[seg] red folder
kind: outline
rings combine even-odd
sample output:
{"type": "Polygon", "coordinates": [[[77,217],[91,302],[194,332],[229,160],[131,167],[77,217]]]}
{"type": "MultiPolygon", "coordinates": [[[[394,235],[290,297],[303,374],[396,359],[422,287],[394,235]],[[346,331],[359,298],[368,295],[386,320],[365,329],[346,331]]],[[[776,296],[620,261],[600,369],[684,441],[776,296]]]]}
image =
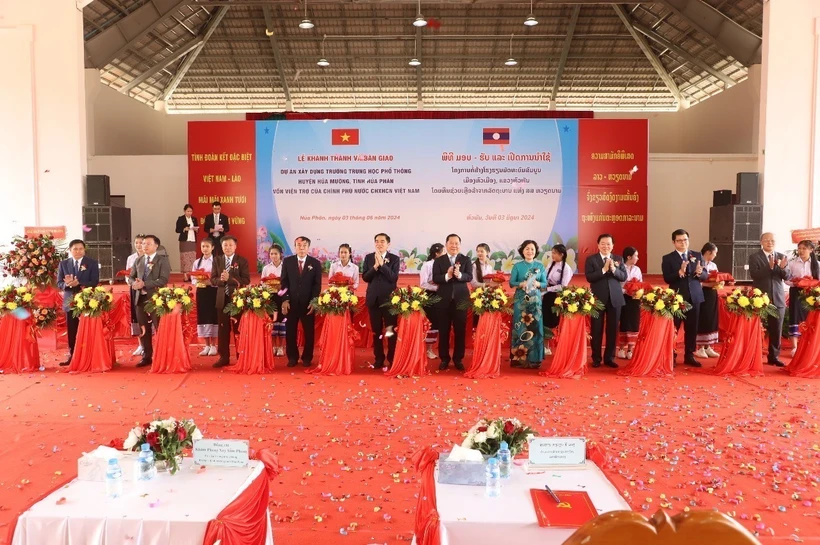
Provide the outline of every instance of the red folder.
{"type": "Polygon", "coordinates": [[[589,521],[597,517],[598,514],[586,491],[562,491],[554,490],[555,495],[559,498],[560,502],[556,503],[546,490],[536,489],[531,489],[531,495],[540,527],[579,528],[589,521]]]}

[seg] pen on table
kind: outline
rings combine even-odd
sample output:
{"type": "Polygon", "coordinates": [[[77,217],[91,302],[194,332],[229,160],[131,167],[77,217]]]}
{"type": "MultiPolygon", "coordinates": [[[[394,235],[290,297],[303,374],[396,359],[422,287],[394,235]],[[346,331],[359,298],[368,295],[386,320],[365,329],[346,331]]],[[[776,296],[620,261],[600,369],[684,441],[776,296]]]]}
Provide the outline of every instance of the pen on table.
{"type": "Polygon", "coordinates": [[[556,503],[560,503],[560,501],[556,494],[555,494],[547,484],[544,484],[545,488],[548,493],[556,503]]]}

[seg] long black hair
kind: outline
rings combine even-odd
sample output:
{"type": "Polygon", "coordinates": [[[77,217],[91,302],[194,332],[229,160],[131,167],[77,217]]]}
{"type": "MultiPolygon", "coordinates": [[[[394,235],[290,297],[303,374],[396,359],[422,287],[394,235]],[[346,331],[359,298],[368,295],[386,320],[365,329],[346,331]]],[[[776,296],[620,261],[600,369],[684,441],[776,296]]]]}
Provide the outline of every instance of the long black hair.
{"type": "MultiPolygon", "coordinates": [[[[484,283],[484,277],[480,260],[477,256],[474,262],[476,269],[476,281],[480,283],[484,283]]],[[[477,245],[476,250],[483,248],[489,255],[491,251],[489,245],[485,243],[481,243],[477,245]]]]}
{"type": "Polygon", "coordinates": [[[810,266],[811,270],[812,278],[816,280],[820,280],[820,264],[818,261],[815,251],[815,245],[812,241],[808,240],[803,240],[799,242],[798,246],[803,246],[811,250],[810,255],[810,266]]]}
{"type": "Polygon", "coordinates": [[[427,261],[435,260],[437,254],[443,250],[444,248],[443,244],[437,242],[431,245],[429,249],[427,261]]]}
{"type": "MultiPolygon", "coordinates": [[[[562,244],[555,244],[550,250],[555,251],[562,255],[560,274],[560,278],[563,279],[563,274],[566,263],[568,252],[566,246],[562,244]]],[[[549,275],[557,263],[553,260],[550,265],[549,269],[547,273],[548,284],[549,282],[549,275]]]]}

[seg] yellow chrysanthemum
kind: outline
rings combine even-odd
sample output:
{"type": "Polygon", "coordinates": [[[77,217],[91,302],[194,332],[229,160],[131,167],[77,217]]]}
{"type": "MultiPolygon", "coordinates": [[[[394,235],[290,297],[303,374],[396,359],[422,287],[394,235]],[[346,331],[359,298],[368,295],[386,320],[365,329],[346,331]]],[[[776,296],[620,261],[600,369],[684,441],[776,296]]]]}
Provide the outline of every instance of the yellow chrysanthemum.
{"type": "Polygon", "coordinates": [[[578,310],[578,305],[574,303],[567,305],[567,311],[570,313],[576,313],[578,310]]]}
{"type": "Polygon", "coordinates": [[[22,294],[27,292],[27,288],[24,286],[19,286],[21,287],[17,287],[15,290],[17,294],[22,294]]]}
{"type": "Polygon", "coordinates": [[[176,299],[169,299],[166,304],[167,308],[169,309],[173,309],[177,306],[178,302],[176,299]]]}
{"type": "Polygon", "coordinates": [[[675,296],[675,301],[678,303],[682,303],[684,299],[683,298],[682,296],[678,294],[678,295],[675,296]]]}
{"type": "Polygon", "coordinates": [[[770,300],[767,294],[763,294],[762,297],[763,300],[766,305],[770,304],[770,300]]]}
{"type": "Polygon", "coordinates": [[[661,300],[659,300],[655,303],[654,308],[655,310],[660,311],[664,309],[665,307],[665,303],[661,300]]]}
{"type": "Polygon", "coordinates": [[[252,301],[253,308],[257,309],[262,307],[262,303],[261,299],[257,298],[254,298],[252,301]]]}
{"type": "Polygon", "coordinates": [[[185,294],[186,293],[184,289],[178,287],[174,289],[174,294],[177,295],[181,296],[185,294]]]}
{"type": "Polygon", "coordinates": [[[642,289],[640,289],[636,291],[634,296],[637,300],[638,299],[642,298],[644,294],[644,290],[642,289]]]}
{"type": "Polygon", "coordinates": [[[321,302],[325,304],[329,304],[331,300],[331,296],[330,293],[326,293],[322,296],[321,301],[321,302]]]}
{"type": "Polygon", "coordinates": [[[752,304],[754,308],[761,309],[764,305],[763,301],[761,297],[754,297],[752,300],[752,304]]]}
{"type": "Polygon", "coordinates": [[[346,303],[349,301],[350,297],[346,292],[342,292],[340,296],[340,300],[344,303],[346,303]]]}
{"type": "Polygon", "coordinates": [[[109,293],[106,296],[106,298],[109,303],[113,302],[113,294],[109,293]]]}
{"type": "Polygon", "coordinates": [[[741,308],[745,308],[749,306],[750,302],[749,298],[745,296],[742,296],[738,298],[738,304],[741,308]]]}
{"type": "Polygon", "coordinates": [[[592,307],[589,303],[585,303],[582,308],[583,308],[584,311],[587,312],[591,311],[592,307]]]}
{"type": "Polygon", "coordinates": [[[396,295],[392,297],[391,302],[394,305],[398,304],[401,299],[400,296],[396,295]]]}
{"type": "Polygon", "coordinates": [[[13,302],[10,302],[6,304],[6,307],[7,309],[12,311],[16,309],[17,308],[17,304],[13,302]]]}
{"type": "Polygon", "coordinates": [[[420,294],[422,291],[421,287],[415,286],[412,288],[412,292],[415,294],[420,294]]]}
{"type": "Polygon", "coordinates": [[[570,295],[572,290],[566,289],[564,291],[563,289],[562,295],[565,296],[565,297],[570,295]]]}
{"type": "Polygon", "coordinates": [[[266,300],[268,300],[270,297],[270,293],[266,291],[263,291],[261,294],[262,298],[266,300]]]}
{"type": "Polygon", "coordinates": [[[401,309],[404,313],[405,312],[409,309],[410,305],[407,301],[401,303],[401,309]]]}
{"type": "Polygon", "coordinates": [[[33,297],[34,296],[30,293],[25,293],[22,298],[24,302],[28,302],[32,301],[33,297]]]}
{"type": "Polygon", "coordinates": [[[594,296],[590,295],[589,299],[589,303],[592,305],[594,305],[596,300],[595,300],[594,296]]]}
{"type": "Polygon", "coordinates": [[[673,312],[677,312],[679,310],[680,306],[680,305],[676,303],[674,304],[673,304],[671,308],[673,312]]]}
{"type": "Polygon", "coordinates": [[[414,310],[418,310],[422,307],[421,306],[419,301],[413,301],[411,304],[411,308],[414,310]]]}
{"type": "Polygon", "coordinates": [[[655,301],[656,297],[655,293],[651,292],[647,294],[646,293],[645,298],[646,300],[651,303],[651,302],[655,301]]]}
{"type": "Polygon", "coordinates": [[[92,299],[88,302],[88,306],[92,309],[97,309],[99,306],[99,301],[95,300],[96,299],[92,299]]]}
{"type": "Polygon", "coordinates": [[[5,303],[1,301],[0,302],[0,309],[6,308],[5,307],[5,303]]]}
{"type": "Polygon", "coordinates": [[[90,287],[85,287],[87,288],[83,288],[82,292],[85,293],[90,293],[92,292],[92,288],[90,287]]]}
{"type": "Polygon", "coordinates": [[[506,295],[505,294],[503,295],[498,296],[505,305],[508,301],[508,299],[506,295]]]}
{"type": "Polygon", "coordinates": [[[497,309],[501,308],[500,307],[499,301],[495,300],[494,299],[491,303],[492,308],[497,309]]]}
{"type": "Polygon", "coordinates": [[[476,297],[479,296],[484,293],[484,292],[483,288],[479,287],[480,288],[476,288],[473,293],[474,293],[476,297]]]}
{"type": "Polygon", "coordinates": [[[483,306],[483,300],[481,299],[475,299],[474,304],[475,307],[478,308],[482,308],[483,306]]]}
{"type": "Polygon", "coordinates": [[[668,287],[665,291],[665,293],[670,295],[675,293],[673,289],[669,288],[668,287]]]}
{"type": "MultiPolygon", "coordinates": [[[[85,308],[85,305],[83,301],[82,300],[78,300],[77,302],[76,300],[76,308],[80,309],[81,310],[85,308]]],[[[12,303],[8,304],[10,305],[14,304],[12,303]]],[[[16,309],[16,304],[15,307],[16,309]]]]}
{"type": "Polygon", "coordinates": [[[163,294],[170,293],[171,289],[172,288],[166,287],[162,287],[157,290],[158,292],[163,294]]]}
{"type": "Polygon", "coordinates": [[[236,307],[241,308],[244,306],[244,300],[240,298],[238,298],[237,300],[236,298],[235,305],[236,307]]]}
{"type": "Polygon", "coordinates": [[[575,290],[575,294],[576,293],[580,295],[587,293],[585,292],[587,291],[583,288],[579,288],[575,290]]]}
{"type": "Polygon", "coordinates": [[[350,297],[350,300],[351,304],[356,305],[358,304],[358,297],[354,295],[350,297]]]}
{"type": "Polygon", "coordinates": [[[753,294],[756,296],[760,296],[762,295],[762,291],[760,289],[756,288],[753,289],[753,294]]]}
{"type": "Polygon", "coordinates": [[[561,297],[556,297],[555,302],[554,300],[554,305],[557,306],[561,305],[563,301],[561,297]]]}
{"type": "Polygon", "coordinates": [[[186,293],[181,299],[182,303],[187,306],[188,305],[191,303],[191,299],[186,293]]]}
{"type": "Polygon", "coordinates": [[[806,301],[809,306],[814,306],[816,301],[815,297],[811,296],[810,296],[806,298],[806,301]]]}
{"type": "Polygon", "coordinates": [[[106,288],[99,286],[97,288],[96,286],[96,291],[99,292],[104,292],[106,288]]]}

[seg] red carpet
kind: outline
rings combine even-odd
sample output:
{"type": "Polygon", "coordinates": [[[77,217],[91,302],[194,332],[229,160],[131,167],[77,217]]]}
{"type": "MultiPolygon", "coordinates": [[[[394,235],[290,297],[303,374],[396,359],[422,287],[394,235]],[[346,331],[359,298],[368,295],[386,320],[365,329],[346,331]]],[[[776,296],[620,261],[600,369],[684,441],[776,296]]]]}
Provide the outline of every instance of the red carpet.
{"type": "Polygon", "coordinates": [[[662,506],[674,514],[685,509],[716,509],[733,515],[765,540],[820,540],[820,489],[817,382],[791,378],[770,366],[760,379],[720,379],[681,367],[673,380],[617,378],[611,369],[594,369],[581,380],[547,380],[534,371],[503,368],[501,379],[473,381],[452,370],[414,381],[389,379],[366,366],[370,355],[359,349],[353,376],[317,378],[284,367],[284,358],[276,358],[277,369],[270,375],[245,377],[210,368],[213,358],[193,357],[194,369],[189,375],[155,376],[134,368],[133,341],[117,342],[119,366],[105,375],[70,375],[56,366],[64,351],[43,353],[45,372],[20,376],[0,376],[0,421],[5,439],[0,446],[0,543],[6,543],[12,519],[30,503],[74,476],[79,455],[124,434],[136,423],[158,416],[193,417],[207,436],[250,439],[254,448],[268,447],[277,454],[285,471],[272,485],[271,507],[276,544],[401,543],[410,540],[417,485],[409,459],[412,453],[426,444],[446,450],[481,416],[517,416],[545,435],[582,435],[605,444],[612,465],[607,472],[634,509],[649,515],[662,506]]]}

